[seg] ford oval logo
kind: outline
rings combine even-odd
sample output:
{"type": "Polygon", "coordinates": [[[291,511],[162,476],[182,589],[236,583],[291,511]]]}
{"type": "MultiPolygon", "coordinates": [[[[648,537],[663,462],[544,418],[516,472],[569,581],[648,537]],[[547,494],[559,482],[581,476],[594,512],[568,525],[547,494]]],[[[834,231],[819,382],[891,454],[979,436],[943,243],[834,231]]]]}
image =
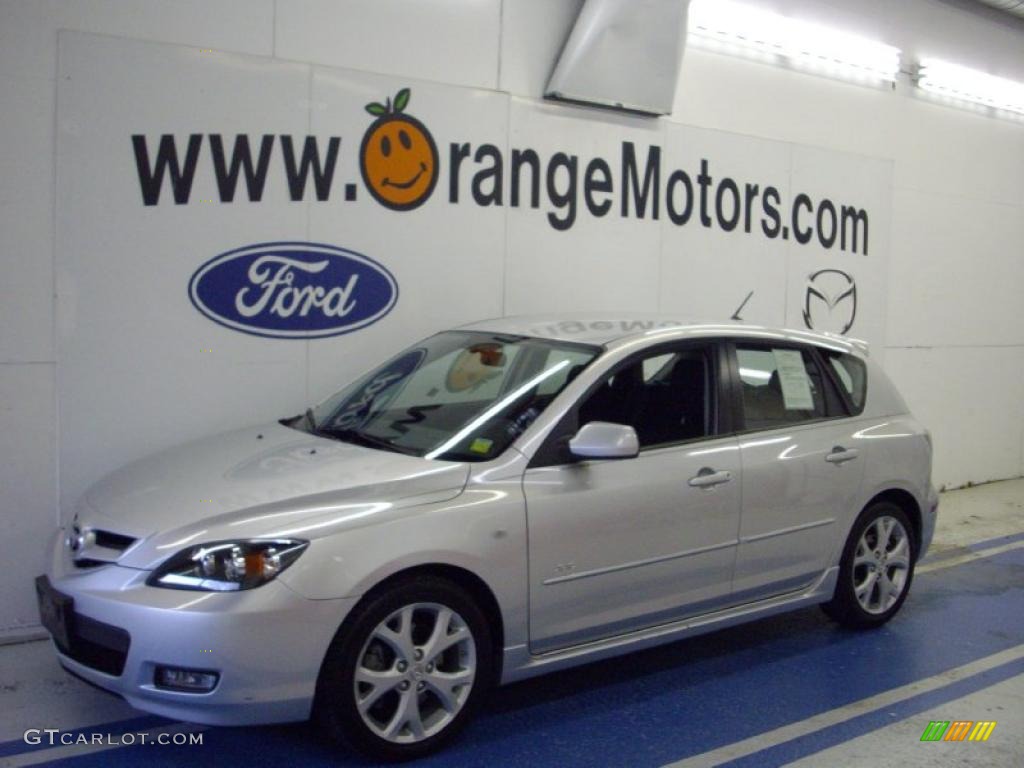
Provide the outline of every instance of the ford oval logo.
{"type": "Polygon", "coordinates": [[[226,327],[257,336],[294,339],[320,338],[348,333],[370,325],[385,316],[395,306],[398,296],[398,285],[388,270],[367,256],[340,247],[306,242],[272,242],[248,246],[223,253],[205,263],[192,275],[189,285],[189,297],[195,307],[208,318],[226,327]]]}

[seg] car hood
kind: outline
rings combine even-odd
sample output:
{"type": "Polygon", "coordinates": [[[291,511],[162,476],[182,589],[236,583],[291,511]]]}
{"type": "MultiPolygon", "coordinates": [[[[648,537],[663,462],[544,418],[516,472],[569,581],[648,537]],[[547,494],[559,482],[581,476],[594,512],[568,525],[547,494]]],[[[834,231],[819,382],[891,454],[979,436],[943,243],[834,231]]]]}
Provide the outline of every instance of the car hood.
{"type": "Polygon", "coordinates": [[[280,537],[315,538],[332,533],[347,525],[365,524],[410,506],[453,498],[463,490],[470,470],[467,463],[438,461],[367,448],[316,436],[275,423],[222,434],[169,449],[129,464],[102,479],[86,493],[77,511],[78,526],[127,536],[137,540],[122,553],[103,552],[97,559],[112,560],[129,567],[149,568],[188,545],[231,538],[280,537]]]}

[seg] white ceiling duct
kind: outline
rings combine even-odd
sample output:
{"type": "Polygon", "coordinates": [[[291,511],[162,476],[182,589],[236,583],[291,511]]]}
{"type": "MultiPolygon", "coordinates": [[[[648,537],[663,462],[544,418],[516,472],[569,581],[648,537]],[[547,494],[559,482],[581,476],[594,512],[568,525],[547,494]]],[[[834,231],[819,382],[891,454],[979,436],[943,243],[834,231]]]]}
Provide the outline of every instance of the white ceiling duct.
{"type": "Polygon", "coordinates": [[[545,91],[545,97],[658,115],[671,113],[686,37],[686,20],[689,0],[586,0],[565,45],[545,91]]]}
{"type": "Polygon", "coordinates": [[[1024,19],[1024,0],[977,0],[980,2],[997,9],[1002,10],[1015,15],[1024,19]]]}

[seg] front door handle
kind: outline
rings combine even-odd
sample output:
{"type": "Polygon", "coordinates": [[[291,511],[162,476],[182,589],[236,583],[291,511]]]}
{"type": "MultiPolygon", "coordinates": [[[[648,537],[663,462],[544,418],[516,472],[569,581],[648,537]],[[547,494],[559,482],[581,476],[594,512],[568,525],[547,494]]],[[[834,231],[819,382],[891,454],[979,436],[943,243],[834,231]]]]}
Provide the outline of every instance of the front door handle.
{"type": "Polygon", "coordinates": [[[835,464],[840,464],[854,459],[858,457],[859,453],[858,449],[847,449],[841,446],[835,446],[829,454],[825,456],[825,461],[835,464]]]}
{"type": "Polygon", "coordinates": [[[697,475],[691,478],[688,483],[691,487],[708,488],[731,481],[733,475],[728,471],[716,471],[709,467],[704,467],[699,471],[697,475]]]}

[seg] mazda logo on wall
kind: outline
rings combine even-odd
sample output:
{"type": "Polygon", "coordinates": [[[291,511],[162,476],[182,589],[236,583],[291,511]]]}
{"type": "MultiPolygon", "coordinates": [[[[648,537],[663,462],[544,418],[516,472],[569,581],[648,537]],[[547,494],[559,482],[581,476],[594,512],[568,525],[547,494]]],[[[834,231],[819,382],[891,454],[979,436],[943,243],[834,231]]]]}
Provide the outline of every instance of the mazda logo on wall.
{"type": "Polygon", "coordinates": [[[856,282],[852,276],[838,269],[822,269],[811,274],[807,281],[803,317],[807,329],[845,334],[852,328],[855,320],[857,307],[856,282]]]}

